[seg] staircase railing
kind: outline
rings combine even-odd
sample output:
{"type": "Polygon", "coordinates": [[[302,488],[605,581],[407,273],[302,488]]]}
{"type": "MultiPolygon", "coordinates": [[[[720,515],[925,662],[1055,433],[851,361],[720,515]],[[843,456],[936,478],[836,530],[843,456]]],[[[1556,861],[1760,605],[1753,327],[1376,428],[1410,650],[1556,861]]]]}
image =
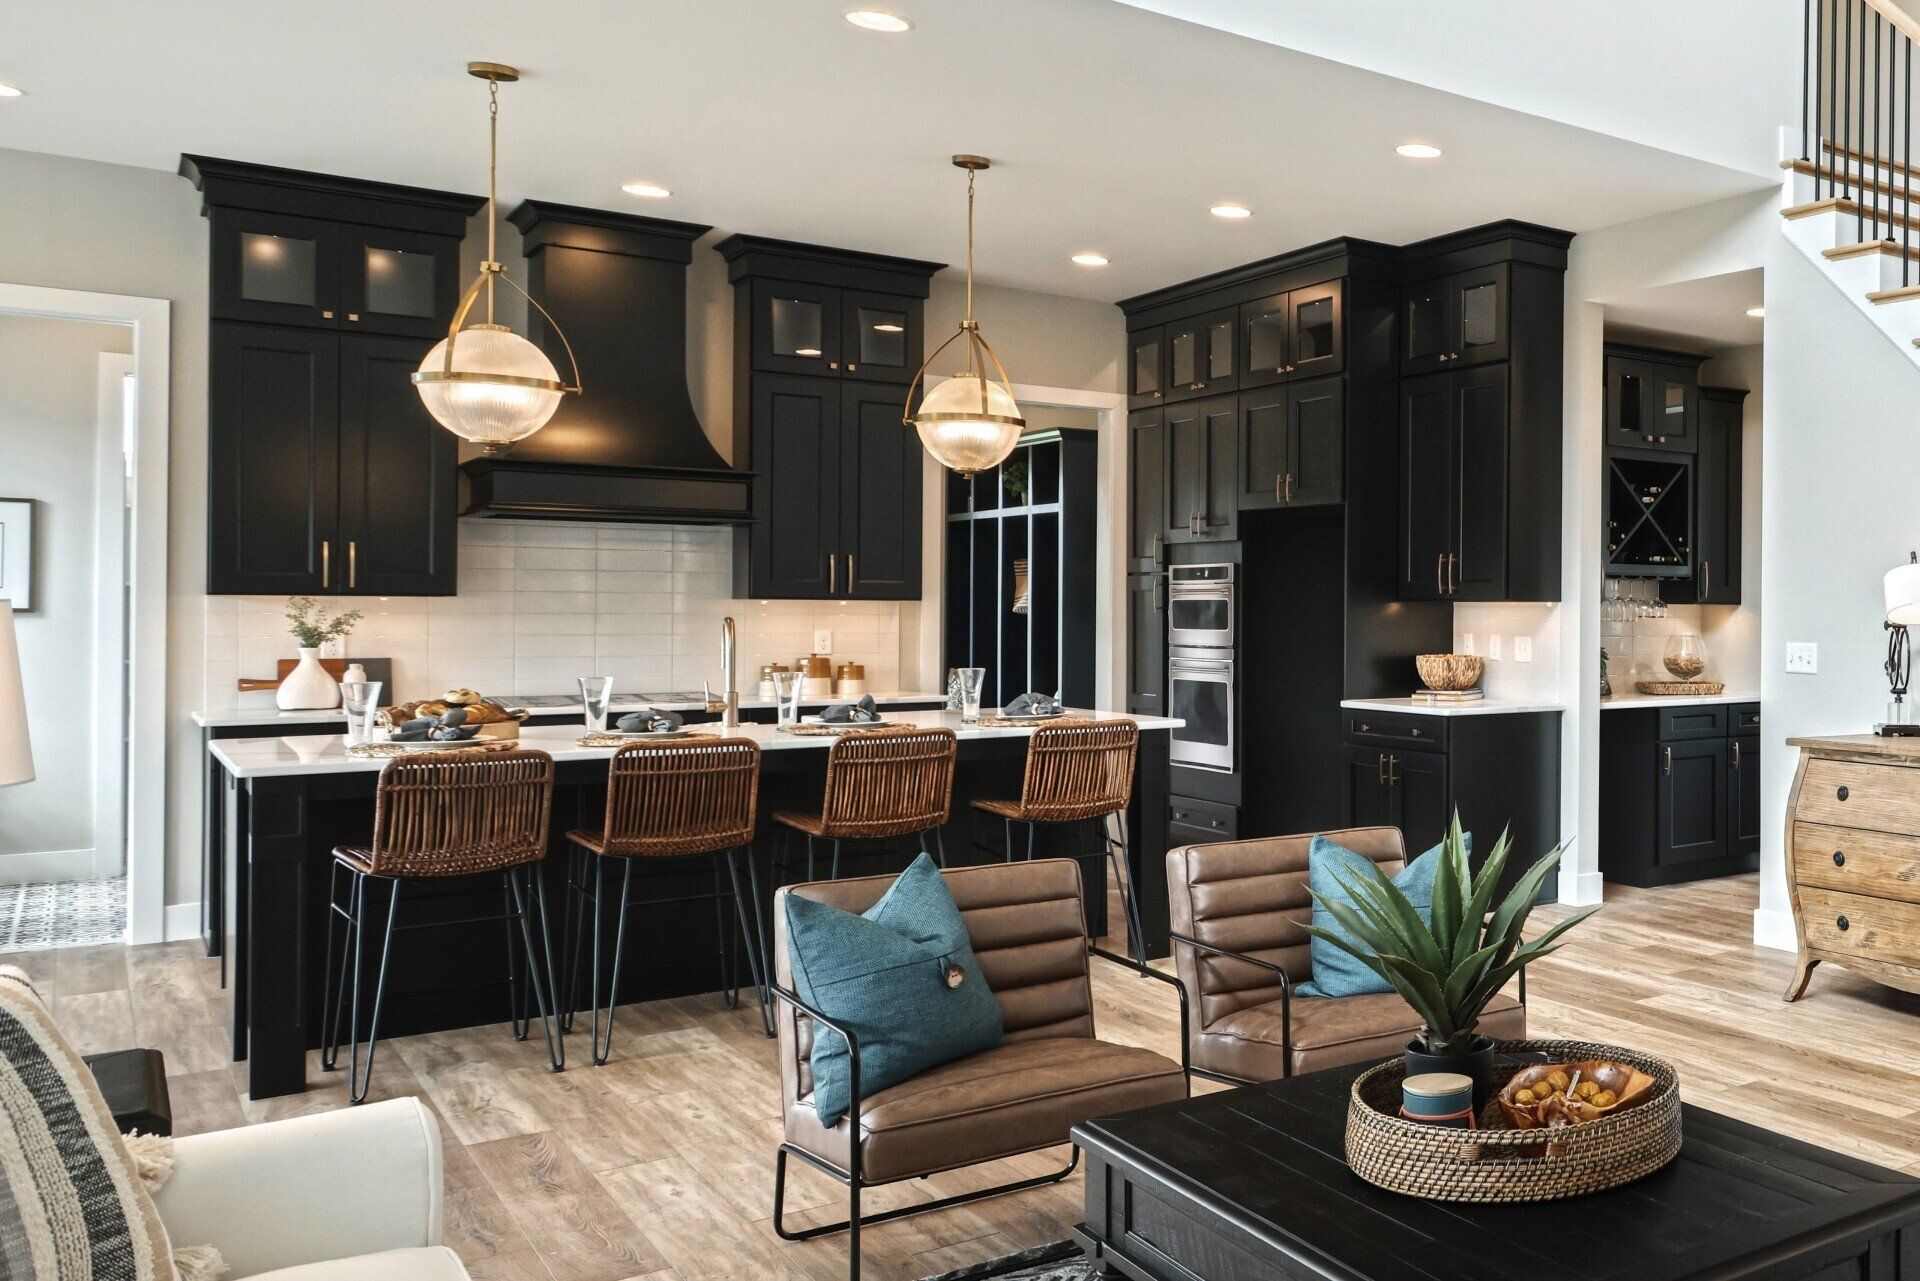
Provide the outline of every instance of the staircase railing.
{"type": "Polygon", "coordinates": [[[1799,172],[1812,175],[1815,202],[1832,199],[1855,220],[1858,241],[1896,247],[1901,262],[1900,283],[1903,288],[1913,283],[1916,214],[1913,210],[1912,119],[1914,45],[1920,42],[1920,23],[1893,0],[1804,0],[1802,120],[1799,172]]]}

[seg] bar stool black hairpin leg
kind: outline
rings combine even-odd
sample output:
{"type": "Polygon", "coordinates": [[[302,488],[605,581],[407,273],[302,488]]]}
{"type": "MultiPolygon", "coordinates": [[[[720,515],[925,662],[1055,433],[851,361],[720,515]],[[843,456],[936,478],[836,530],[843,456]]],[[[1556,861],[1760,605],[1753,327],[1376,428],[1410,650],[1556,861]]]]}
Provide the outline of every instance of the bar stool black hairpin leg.
{"type": "Polygon", "coordinates": [[[1128,953],[1139,964],[1145,965],[1144,937],[1140,921],[1138,900],[1135,894],[1129,850],[1130,843],[1125,811],[1117,811],[1100,819],[1101,835],[1120,894],[1129,932],[1128,953]],[[1110,816],[1114,820],[1119,836],[1117,840],[1109,832],[1107,820],[1110,816]],[[1126,865],[1126,876],[1121,876],[1123,861],[1126,865]]]}
{"type": "Polygon", "coordinates": [[[727,849],[725,856],[726,867],[732,889],[740,936],[746,950],[749,968],[755,987],[764,1030],[768,1036],[775,1035],[768,992],[767,957],[762,949],[757,876],[754,872],[751,847],[727,849]],[[738,857],[743,851],[746,856],[749,867],[747,888],[752,894],[751,920],[738,864],[738,857]]]}
{"type": "Polygon", "coordinates": [[[564,1069],[564,1037],[556,1035],[552,980],[553,972],[551,951],[546,942],[547,919],[544,889],[534,878],[534,864],[528,863],[507,871],[506,876],[525,951],[528,980],[540,1016],[552,1070],[558,1072],[564,1069]],[[537,914],[542,951],[536,952],[533,925],[529,917],[530,909],[537,914]]]}
{"type": "Polygon", "coordinates": [[[353,949],[353,924],[356,918],[356,901],[364,878],[352,875],[348,884],[348,901],[344,906],[339,902],[338,885],[341,867],[337,860],[331,866],[329,899],[325,998],[323,1003],[321,1067],[327,1071],[335,1070],[341,1041],[341,1020],[346,1002],[346,987],[350,968],[360,962],[353,949]],[[341,936],[339,966],[335,966],[336,952],[334,937],[337,924],[341,936]]]}
{"type": "Polygon", "coordinates": [[[559,951],[568,959],[561,1004],[561,1026],[563,1033],[571,1033],[574,1028],[581,963],[581,945],[586,933],[586,917],[589,902],[594,903],[594,911],[598,912],[598,903],[593,891],[586,883],[588,862],[593,856],[581,847],[575,846],[571,850],[567,872],[568,901],[563,907],[563,934],[559,951]]]}
{"type": "Polygon", "coordinates": [[[353,926],[355,963],[352,975],[352,1004],[349,1033],[350,1066],[349,1091],[350,1102],[356,1105],[365,1101],[371,1081],[371,1072],[378,1043],[378,1029],[400,898],[400,880],[389,879],[390,898],[374,990],[367,1039],[367,1052],[363,1068],[359,1052],[361,989],[364,966],[358,962],[364,954],[364,934],[366,910],[366,874],[354,873],[360,883],[353,926]]]}
{"type": "Polygon", "coordinates": [[[503,913],[501,919],[505,933],[509,1012],[512,1035],[516,1041],[525,1041],[530,1036],[531,1022],[526,1017],[524,994],[520,983],[518,953],[516,935],[512,870],[502,871],[502,897],[503,913]]]}

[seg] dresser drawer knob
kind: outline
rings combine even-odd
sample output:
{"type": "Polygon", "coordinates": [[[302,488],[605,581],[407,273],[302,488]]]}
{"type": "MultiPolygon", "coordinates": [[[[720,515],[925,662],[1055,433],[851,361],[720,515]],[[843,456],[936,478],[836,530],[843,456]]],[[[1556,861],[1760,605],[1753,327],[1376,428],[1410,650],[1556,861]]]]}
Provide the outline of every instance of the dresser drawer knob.
{"type": "Polygon", "coordinates": [[[1849,796],[1849,788],[1843,785],[1837,788],[1836,794],[1839,801],[1846,801],[1849,796]]]}
{"type": "Polygon", "coordinates": [[[1850,929],[1850,922],[1847,916],[1841,914],[1836,921],[1836,926],[1840,931],[1845,932],[1850,929]]]}
{"type": "Polygon", "coordinates": [[[1836,867],[1844,867],[1846,860],[1845,855],[1843,851],[1835,850],[1832,856],[1833,862],[1836,867]]]}

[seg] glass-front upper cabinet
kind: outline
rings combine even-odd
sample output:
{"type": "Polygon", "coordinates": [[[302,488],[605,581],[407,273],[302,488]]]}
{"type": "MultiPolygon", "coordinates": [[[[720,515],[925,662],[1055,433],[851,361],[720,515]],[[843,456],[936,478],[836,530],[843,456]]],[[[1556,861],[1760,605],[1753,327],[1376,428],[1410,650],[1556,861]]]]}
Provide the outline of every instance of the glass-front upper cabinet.
{"type": "Polygon", "coordinates": [[[1243,305],[1240,311],[1244,344],[1241,369],[1242,384],[1246,386],[1271,384],[1285,378],[1288,358],[1288,322],[1287,295],[1280,295],[1243,305]]]}
{"type": "Polygon", "coordinates": [[[1698,357],[1663,350],[1610,345],[1604,361],[1606,444],[1675,453],[1696,453],[1699,446],[1698,357]]]}
{"type": "Polygon", "coordinates": [[[339,241],[340,305],[337,319],[342,328],[390,335],[436,338],[444,337],[463,282],[460,278],[459,242],[448,237],[381,228],[358,228],[343,232],[339,241]]]}
{"type": "Polygon", "coordinates": [[[918,301],[895,295],[848,291],[841,291],[841,311],[844,329],[841,350],[845,373],[856,378],[876,381],[910,383],[919,368],[921,307],[918,301]]]}
{"type": "Polygon", "coordinates": [[[752,326],[754,368],[768,372],[825,375],[838,373],[841,363],[841,290],[834,287],[756,278],[751,289],[756,314],[752,326]]]}
{"type": "Polygon", "coordinates": [[[1129,333],[1128,390],[1130,408],[1146,408],[1165,400],[1164,329],[1157,327],[1129,333]]]}
{"type": "Polygon", "coordinates": [[[339,326],[341,312],[338,275],[340,225],[327,222],[246,210],[218,210],[212,214],[210,306],[214,318],[330,328],[339,326]]]}
{"type": "Polygon", "coordinates": [[[1510,350],[1508,317],[1509,265],[1501,263],[1408,284],[1403,292],[1403,373],[1421,373],[1507,359],[1510,350]]]}
{"type": "Polygon", "coordinates": [[[1610,355],[1605,358],[1605,408],[1606,436],[1609,444],[1640,446],[1651,443],[1652,431],[1646,420],[1652,381],[1652,365],[1648,361],[1621,356],[1610,355]]]}
{"type": "Polygon", "coordinates": [[[1697,446],[1697,373],[1692,367],[1654,365],[1650,390],[1652,398],[1649,428],[1655,438],[1652,443],[1657,448],[1694,452],[1697,446]]]}
{"type": "Polygon", "coordinates": [[[1180,400],[1232,391],[1238,386],[1237,308],[1225,308],[1166,325],[1163,338],[1167,347],[1166,400],[1180,400]]]}
{"type": "Polygon", "coordinates": [[[1339,281],[1304,287],[1240,306],[1242,341],[1239,387],[1250,387],[1339,372],[1343,365],[1342,287],[1339,281]]]}

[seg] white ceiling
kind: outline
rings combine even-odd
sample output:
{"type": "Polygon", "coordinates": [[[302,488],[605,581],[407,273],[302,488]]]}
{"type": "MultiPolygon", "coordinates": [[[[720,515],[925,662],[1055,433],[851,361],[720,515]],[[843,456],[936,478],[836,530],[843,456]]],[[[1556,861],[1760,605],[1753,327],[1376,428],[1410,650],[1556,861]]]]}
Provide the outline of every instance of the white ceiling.
{"type": "MultiPolygon", "coordinates": [[[[527,78],[502,92],[502,202],[530,197],[708,223],[733,230],[958,263],[964,259],[963,177],[947,163],[952,151],[981,152],[996,163],[980,180],[980,271],[986,282],[1110,300],[1341,234],[1402,242],[1508,216],[1580,231],[1757,189],[1764,177],[1104,0],[893,0],[916,27],[903,37],[860,32],[842,21],[842,0],[703,0],[699,3],[480,0],[306,4],[205,0],[139,5],[93,0],[19,0],[7,6],[0,76],[27,96],[0,102],[0,145],[168,169],[183,151],[433,187],[483,190],[485,90],[463,70],[474,57],[517,63],[527,78]],[[1440,139],[1448,154],[1436,163],[1407,162],[1391,149],[1411,137],[1440,139]],[[673,199],[641,202],[617,191],[634,178],[672,187],[673,199]],[[1218,201],[1243,201],[1256,216],[1230,224],[1205,213],[1218,201]],[[1113,266],[1093,272],[1066,261],[1086,248],[1109,254],[1113,266]]],[[[1583,84],[1659,45],[1624,19],[1611,43],[1631,46],[1600,66],[1591,40],[1567,74],[1583,84]]],[[[1396,2],[1348,7],[1392,14],[1368,33],[1401,43],[1429,24],[1434,5],[1396,2]]],[[[1339,30],[1337,0],[1293,5],[1339,30]]],[[[1692,76],[1704,98],[1717,67],[1705,63],[1692,76]]],[[[1557,0],[1553,6],[1590,14],[1610,8],[1557,0]]]]}
{"type": "Polygon", "coordinates": [[[1760,343],[1763,338],[1763,319],[1746,316],[1747,309],[1763,306],[1763,270],[1755,269],[1665,285],[1605,300],[1607,337],[1619,340],[1669,346],[1702,353],[1713,350],[1760,343]]]}
{"type": "Polygon", "coordinates": [[[1767,175],[1779,157],[1776,130],[1800,119],[1801,0],[1458,0],[1156,0],[1120,0],[1137,7],[1697,158],[1767,175]]]}

